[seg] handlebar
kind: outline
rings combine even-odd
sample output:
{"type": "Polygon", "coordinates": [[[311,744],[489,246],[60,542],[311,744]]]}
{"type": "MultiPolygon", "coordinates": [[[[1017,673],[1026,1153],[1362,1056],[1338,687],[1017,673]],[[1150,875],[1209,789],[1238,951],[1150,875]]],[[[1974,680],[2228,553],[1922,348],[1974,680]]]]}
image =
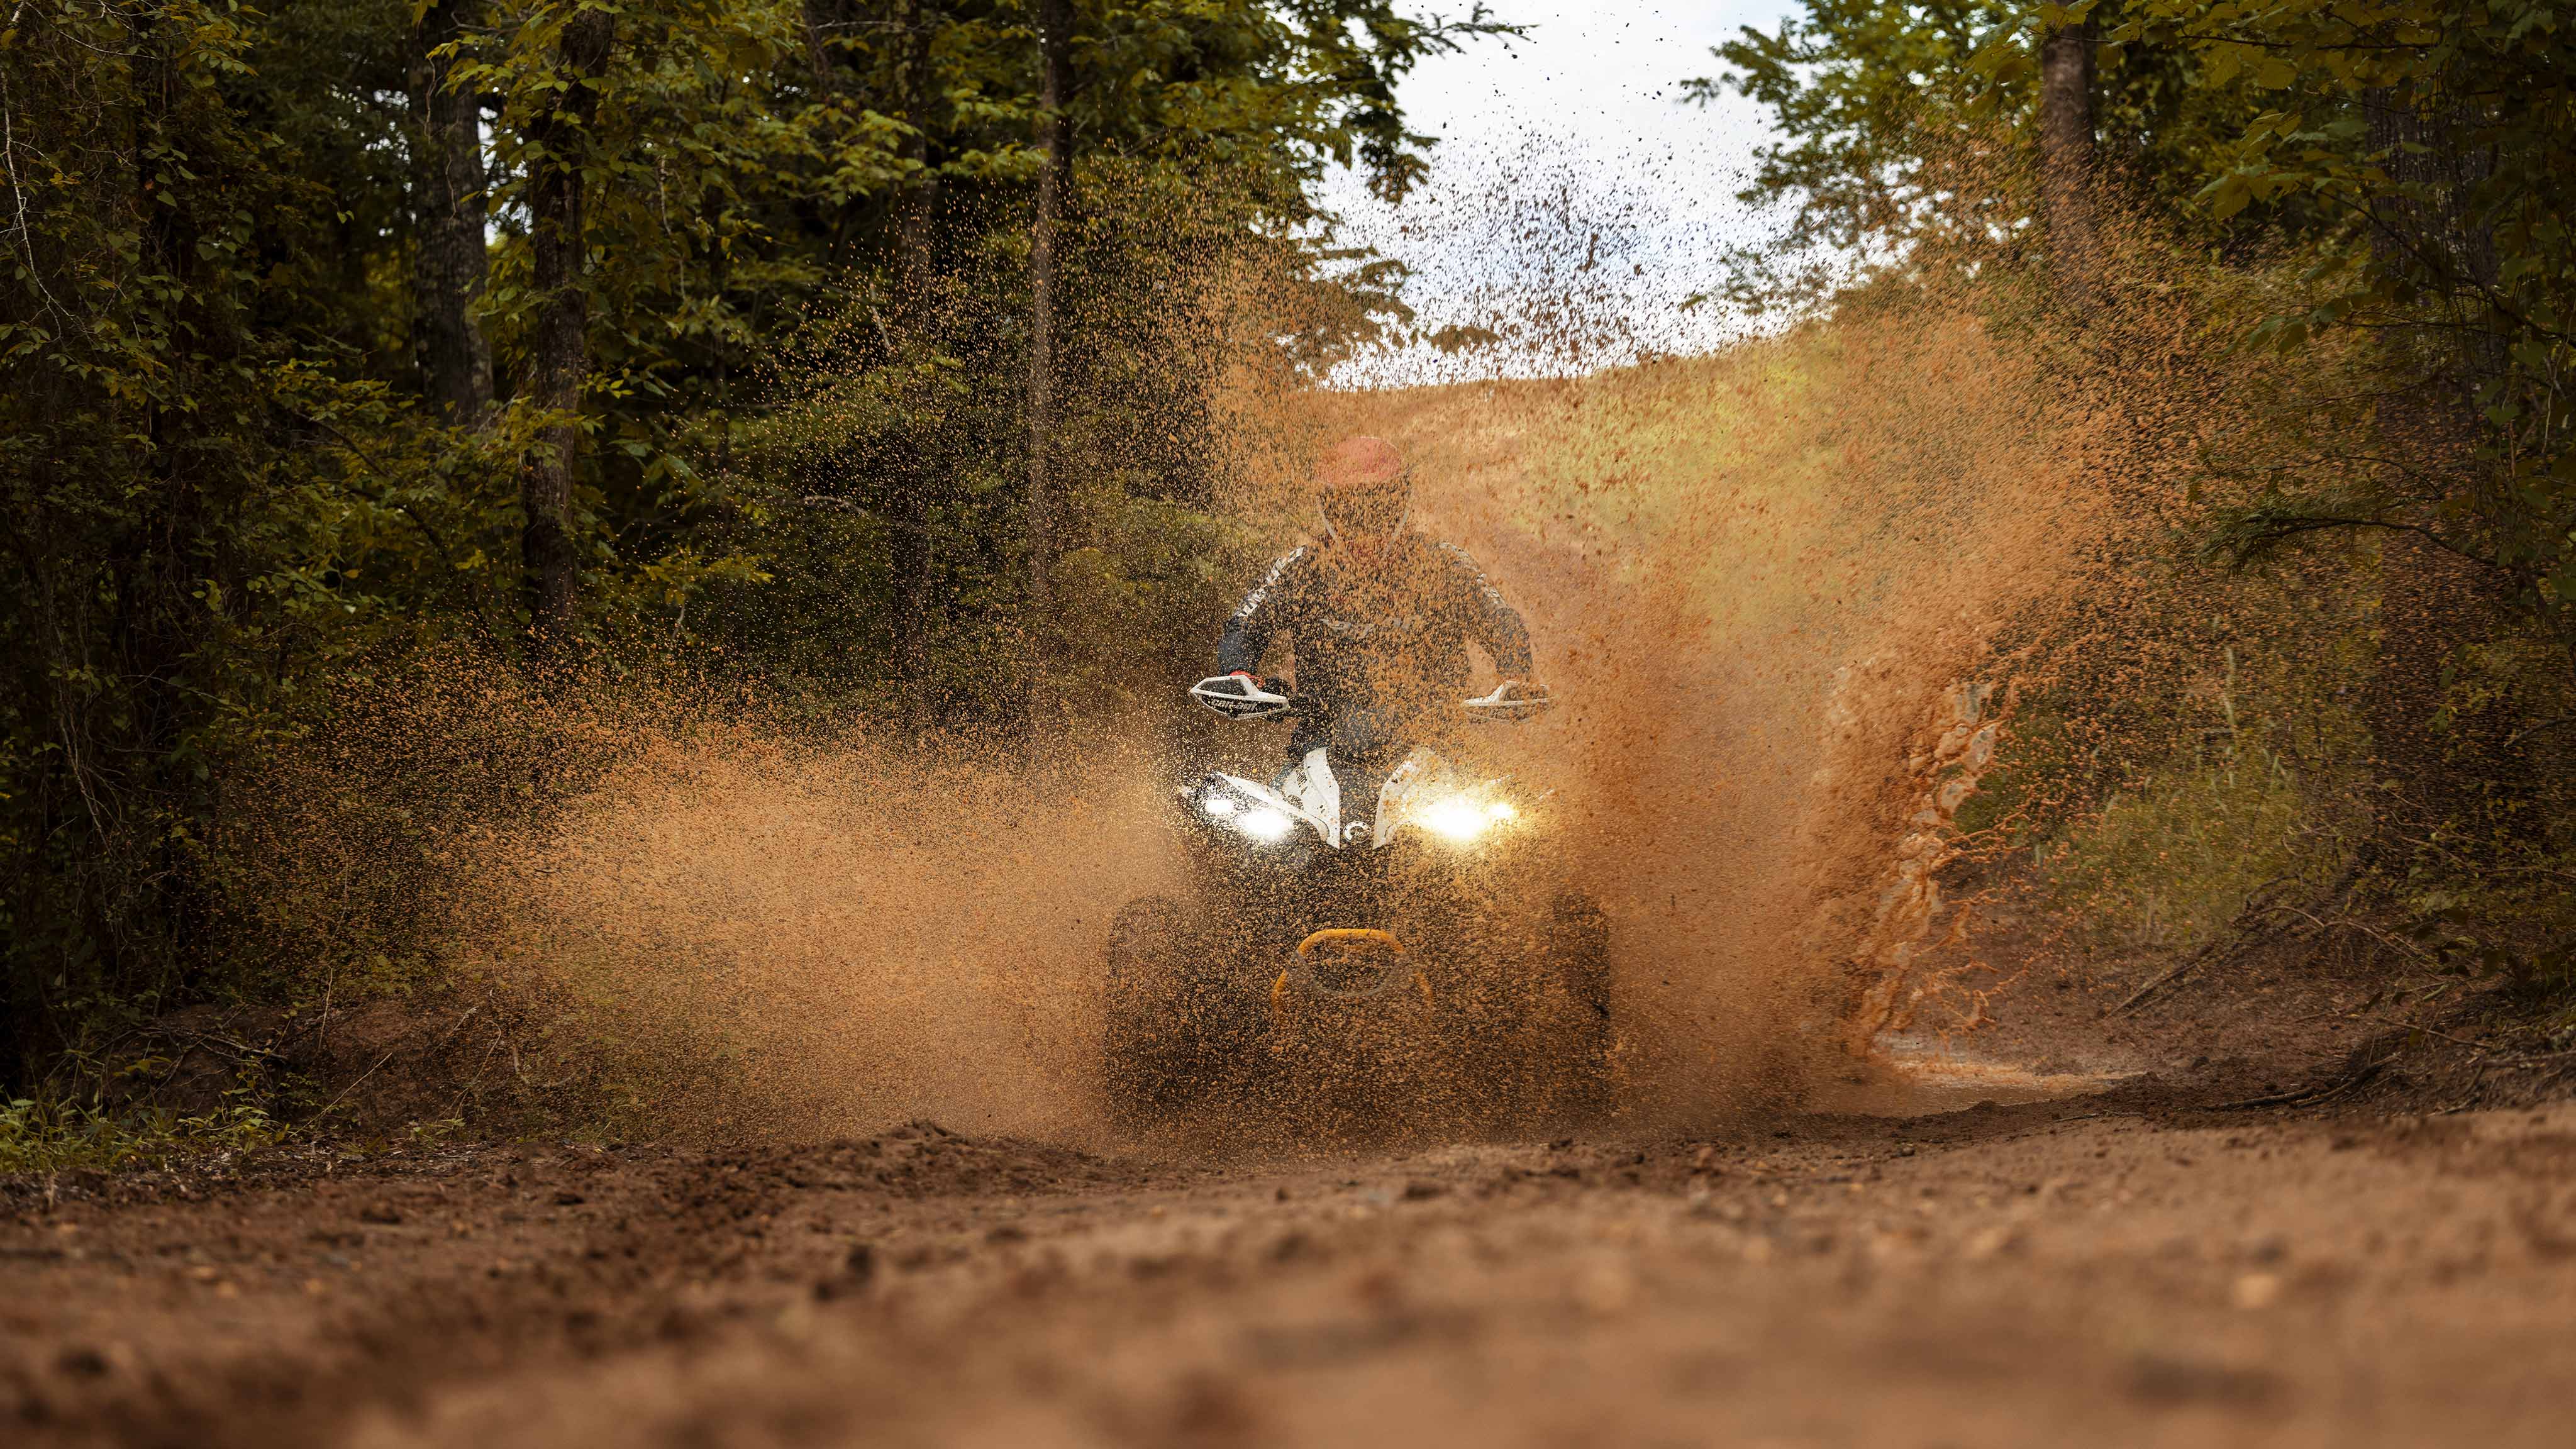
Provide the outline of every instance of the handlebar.
{"type": "Polygon", "coordinates": [[[1543,687],[1505,679],[1489,695],[1460,702],[1470,719],[1520,721],[1545,711],[1553,702],[1551,694],[1543,687]]]}
{"type": "MultiPolygon", "coordinates": [[[[1189,690],[1191,696],[1210,709],[1238,722],[1262,721],[1305,714],[1317,707],[1313,696],[1292,691],[1276,692],[1249,678],[1232,674],[1203,679],[1189,690]]],[[[1487,696],[1461,701],[1458,706],[1471,719],[1491,721],[1521,721],[1546,710],[1553,702],[1545,688],[1506,680],[1487,696]]]]}
{"type": "Polygon", "coordinates": [[[1209,708],[1236,721],[1267,720],[1304,712],[1312,704],[1311,697],[1289,693],[1274,693],[1252,679],[1230,674],[1203,679],[1189,690],[1190,696],[1209,708]]]}

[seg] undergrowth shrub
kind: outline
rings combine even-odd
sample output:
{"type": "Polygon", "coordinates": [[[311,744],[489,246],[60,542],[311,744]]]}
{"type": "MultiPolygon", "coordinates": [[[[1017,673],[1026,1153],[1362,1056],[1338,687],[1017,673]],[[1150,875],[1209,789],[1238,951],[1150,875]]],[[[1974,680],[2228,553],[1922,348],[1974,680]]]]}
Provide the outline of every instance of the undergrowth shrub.
{"type": "Polygon", "coordinates": [[[80,1169],[101,1170],[156,1165],[179,1157],[220,1150],[250,1150],[275,1145],[287,1129],[245,1090],[219,1109],[193,1114],[147,1109],[116,1110],[97,1102],[16,1098],[0,1107],[0,1173],[33,1173],[80,1169]]]}

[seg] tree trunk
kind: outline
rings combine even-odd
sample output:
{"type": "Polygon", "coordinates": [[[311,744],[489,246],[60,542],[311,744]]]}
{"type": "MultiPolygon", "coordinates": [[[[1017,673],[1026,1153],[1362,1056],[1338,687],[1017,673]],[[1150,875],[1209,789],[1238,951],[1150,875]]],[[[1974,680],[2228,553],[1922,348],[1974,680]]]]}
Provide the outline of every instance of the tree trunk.
{"type": "Polygon", "coordinates": [[[614,17],[592,10],[569,21],[561,37],[557,69],[569,83],[528,128],[534,154],[529,185],[534,287],[538,297],[529,400],[550,417],[523,472],[522,497],[526,517],[522,551],[534,646],[541,658],[560,654],[574,619],[580,564],[569,511],[579,438],[578,413],[587,372],[588,289],[582,273],[585,253],[584,182],[580,168],[598,106],[597,80],[605,70],[615,39],[614,17]]]}
{"type": "Polygon", "coordinates": [[[1040,13],[1041,80],[1039,138],[1045,161],[1039,180],[1030,256],[1031,322],[1028,385],[1030,438],[1027,504],[1028,582],[1026,638],[1030,723],[1033,730],[1044,730],[1055,712],[1045,690],[1045,655],[1051,630],[1054,527],[1055,362],[1056,258],[1070,155],[1070,126],[1064,107],[1069,87],[1071,14],[1069,0],[1041,0],[1040,13]]]}
{"type": "MultiPolygon", "coordinates": [[[[2370,773],[2377,786],[2366,858],[2394,865],[2420,857],[2427,842],[2437,842],[2457,860],[2482,863],[2496,859],[2510,845],[2518,820],[2527,828],[2540,770],[2510,708],[2455,694],[2449,674],[2466,650],[2509,634],[2516,626],[2513,592],[2495,575],[2412,535],[2396,534],[2383,541],[2378,570],[2379,597],[2374,672],[2360,714],[2371,735],[2370,773]]],[[[2458,451],[2463,444],[2445,439],[2435,445],[2458,451]]]]}
{"type": "Polygon", "coordinates": [[[837,70],[826,42],[825,31],[827,24],[838,24],[838,6],[834,0],[806,0],[803,7],[804,33],[808,62],[819,91],[827,95],[839,90],[837,70]]]}
{"type": "MultiPolygon", "coordinates": [[[[894,669],[907,724],[916,731],[927,727],[933,716],[929,643],[934,611],[932,521],[939,480],[944,477],[942,407],[935,395],[917,401],[913,444],[895,469],[889,521],[894,669]]],[[[939,192],[938,177],[928,170],[930,111],[935,84],[930,55],[939,17],[925,0],[910,0],[902,80],[904,116],[913,133],[905,142],[902,155],[915,166],[897,200],[900,294],[897,300],[897,343],[908,361],[928,352],[935,325],[933,231],[939,192]]]]}
{"type": "Polygon", "coordinates": [[[2415,86],[2397,86],[2366,91],[2362,100],[2371,150],[2380,154],[2391,184],[2372,204],[2372,247],[2376,266],[2390,275],[2410,278],[2445,304],[2456,327],[2447,329],[2447,340],[2458,348],[2457,404],[2471,420],[2481,411],[2480,389],[2508,369],[2506,341],[2510,328],[2498,327],[2486,301],[2500,281],[2499,256],[2492,222],[2473,215],[2473,197],[2492,177],[2500,155],[2494,146],[2477,140],[2485,102],[2477,98],[2419,97],[2415,86]]]}
{"type": "Polygon", "coordinates": [[[441,405],[451,422],[472,423],[483,417],[493,398],[492,361],[488,341],[472,310],[484,294],[488,274],[486,184],[480,137],[480,102],[475,94],[450,87],[451,60],[436,54],[483,21],[486,0],[429,0],[415,28],[410,80],[411,110],[414,122],[413,191],[415,230],[413,346],[426,394],[441,405]]]}
{"type": "Polygon", "coordinates": [[[2100,280],[2099,240],[2094,200],[2095,148],[2094,82],[2095,40],[2090,20],[2050,29],[2043,36],[2040,49],[2041,87],[2040,143],[2043,223],[2053,285],[2061,302],[2088,310],[2097,299],[2100,280]]]}
{"type": "MultiPolygon", "coordinates": [[[[2504,843],[2516,808],[2526,805],[2535,766],[2504,708],[2476,706],[2454,695],[2448,673],[2463,651],[2511,629],[2512,599],[2495,578],[2413,536],[2394,535],[2381,545],[2376,667],[2364,717],[2372,735],[2373,776],[2381,783],[2371,858],[2406,862],[2436,838],[2457,858],[2485,861],[2504,843]]],[[[2482,298],[2499,276],[2494,234],[2474,214],[2470,198],[2491,173],[2497,153],[2477,140],[2483,102],[2424,96],[2402,85],[2365,92],[2362,101],[2371,151],[2380,153],[2392,185],[2372,203],[2374,263],[2388,275],[2412,279],[2455,326],[2429,330],[2422,354],[2435,365],[2417,386],[2390,391],[2374,408],[2380,452],[2403,459],[2472,459],[2482,430],[2480,389],[2506,371],[2505,333],[2491,326],[2482,298]]],[[[2446,496],[2470,500],[2479,521],[2510,515],[2515,504],[2494,494],[2490,476],[2474,465],[2450,470],[2451,486],[2429,491],[2404,478],[2392,490],[2415,508],[2438,508],[2446,496]]]]}

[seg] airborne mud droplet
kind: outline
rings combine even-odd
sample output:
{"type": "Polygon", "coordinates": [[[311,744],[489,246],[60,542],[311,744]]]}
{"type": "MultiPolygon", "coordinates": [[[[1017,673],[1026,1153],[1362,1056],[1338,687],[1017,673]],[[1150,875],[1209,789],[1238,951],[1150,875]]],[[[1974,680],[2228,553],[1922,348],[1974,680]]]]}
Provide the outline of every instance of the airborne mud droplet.
{"type": "MultiPolygon", "coordinates": [[[[1517,356],[1556,367],[1649,356],[1607,372],[1382,391],[1333,390],[1271,363],[1237,368],[1209,406],[1210,503],[1237,531],[1227,592],[1316,529],[1310,470],[1323,447],[1359,433],[1391,439],[1414,481],[1412,527],[1466,548],[1526,617],[1555,711],[1477,740],[1481,760],[1549,795],[1558,859],[1608,920],[1615,1131],[1673,1131],[1793,1105],[1877,1072],[1883,1034],[1981,1023],[1988,1001],[1923,960],[1973,943],[1977,922],[1943,890],[1962,810],[2006,753],[2033,639],[2134,527],[2113,503],[2118,476],[2154,465],[2097,385],[2049,372],[2045,349],[1990,331],[1985,307],[1928,296],[1847,306],[1834,318],[1696,359],[1653,358],[1594,281],[1566,281],[1557,304],[1514,319],[1517,356]]],[[[571,803],[463,843],[466,954],[544,1025],[543,1065],[510,1058],[519,1081],[653,1131],[832,1137],[924,1116],[970,1129],[1088,1143],[1113,1140],[1099,1073],[1109,924],[1128,900],[1185,892],[1170,793],[1187,763],[1271,775],[1287,725],[1224,726],[1188,711],[1179,672],[1100,693],[1037,767],[1017,725],[936,741],[702,699],[544,701],[571,803]]],[[[1270,348],[1294,290],[1218,266],[1186,288],[1208,346],[1270,348]]],[[[1515,199],[1512,241],[1568,279],[1601,232],[1581,186],[1515,199]]],[[[1294,1122],[1202,1123],[1194,1142],[1296,1144],[1294,1122]]]]}
{"type": "Polygon", "coordinates": [[[1633,1121],[1671,1127],[1798,1099],[1844,1052],[1855,990],[1884,989],[1940,913],[1929,847],[1993,754],[1992,728],[1957,729],[1963,689],[1985,703],[1995,635],[2062,580],[2100,508],[2083,438],[2042,417],[2025,368],[1970,321],[1913,316],[1752,343],[1718,358],[1666,362],[1579,380],[1493,383],[1323,401],[1331,424],[1396,436],[1416,460],[1431,526],[1463,539],[1523,601],[1566,709],[1509,744],[1515,760],[1561,779],[1584,823],[1572,847],[1610,915],[1633,1121]],[[1932,724],[1941,737],[1930,758],[1910,768],[1909,746],[1932,724]]]}
{"type": "MultiPolygon", "coordinates": [[[[2082,434],[2041,418],[2024,365],[1969,321],[1915,317],[1837,327],[1590,378],[1286,399],[1288,423],[1243,445],[1265,460],[1238,506],[1283,545],[1299,526],[1304,439],[1369,430],[1395,439],[1415,472],[1419,527],[1468,547],[1526,614],[1561,709],[1487,743],[1495,764],[1557,793],[1569,831],[1558,844],[1610,918],[1623,1123],[1668,1128],[1796,1102],[1848,1057],[1850,1020],[1887,1018],[1909,954],[1948,917],[1930,876],[1942,830],[1994,750],[1993,638],[2062,579],[2097,510],[2082,434]]],[[[923,1115],[975,1129],[1089,1140],[1101,1135],[1094,1075],[1104,937],[1120,902],[1174,881],[1169,793],[1177,733],[1152,711],[1078,725],[1070,762],[1041,774],[888,741],[773,737],[744,724],[647,731],[560,822],[508,852],[480,944],[493,969],[537,985],[605,1045],[612,1095],[665,1125],[833,1136],[923,1115]]],[[[1213,746],[1257,761],[1278,745],[1257,726],[1213,746]]]]}
{"type": "Polygon", "coordinates": [[[1087,1081],[1100,943],[1110,905],[1153,880],[1164,864],[1143,762],[1107,757],[1046,781],[969,763],[939,763],[890,747],[694,735],[648,750],[506,869],[489,949],[497,966],[533,973],[552,1002],[594,1035],[616,1092],[663,1125],[803,1138],[853,1134],[920,1117],[986,1132],[1082,1137],[1095,1117],[1087,1081]]]}

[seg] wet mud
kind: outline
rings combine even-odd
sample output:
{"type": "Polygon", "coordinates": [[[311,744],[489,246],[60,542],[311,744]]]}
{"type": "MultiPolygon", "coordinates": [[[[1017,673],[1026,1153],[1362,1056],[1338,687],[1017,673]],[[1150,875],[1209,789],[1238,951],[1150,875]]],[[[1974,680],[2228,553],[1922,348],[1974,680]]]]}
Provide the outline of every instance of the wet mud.
{"type": "Polygon", "coordinates": [[[2576,1112],[2567,1107],[2440,1116],[2229,1114],[2135,1081],[2072,1097],[1894,1117],[1808,1114],[1704,1137],[1449,1147],[1340,1159],[1171,1163],[954,1134],[924,1123],[853,1141],[741,1153],[555,1145],[268,1162],[183,1176],[14,1183],[0,1236],[0,1419],[21,1444],[394,1445],[1979,1443],[2559,1444],[2576,1346],[2576,1112]]]}
{"type": "MultiPolygon", "coordinates": [[[[1993,759],[2014,663],[1997,641],[2070,588],[2079,545],[2103,540],[2101,449],[2080,420],[2038,418],[2028,370],[1966,323],[1897,323],[1826,350],[1659,364],[1610,378],[1314,400],[1311,432],[1379,431],[1417,460],[1422,526],[1469,545],[1528,610],[1559,710],[1486,746],[1494,763],[1562,792],[1564,864],[1606,914],[1620,1089],[1596,1120],[1401,1132],[1365,1150],[1280,1127],[1257,1100],[1164,1134],[1122,1130],[1099,1091],[1105,937],[1120,902],[1175,888],[1168,788],[1185,753],[1275,762],[1275,737],[1214,737],[1144,709],[1037,771],[992,750],[716,726],[632,731],[578,802],[477,855],[457,945],[463,974],[545,1024],[547,1058],[498,1036],[477,1049],[536,1096],[575,1083],[582,1141],[309,1145],[149,1174],[31,1176],[0,1185],[0,1423],[29,1445],[1567,1444],[2562,1444],[2576,1361],[2576,1107],[2465,1110],[2375,1084],[2318,1108],[2241,1107],[2334,1079],[2376,994],[2347,981],[2198,983],[2131,1017],[2109,1015],[2131,985],[1977,921],[1941,885],[1957,811],[1993,759]]],[[[1284,545],[1299,523],[1251,496],[1244,526],[1284,545]]]]}

